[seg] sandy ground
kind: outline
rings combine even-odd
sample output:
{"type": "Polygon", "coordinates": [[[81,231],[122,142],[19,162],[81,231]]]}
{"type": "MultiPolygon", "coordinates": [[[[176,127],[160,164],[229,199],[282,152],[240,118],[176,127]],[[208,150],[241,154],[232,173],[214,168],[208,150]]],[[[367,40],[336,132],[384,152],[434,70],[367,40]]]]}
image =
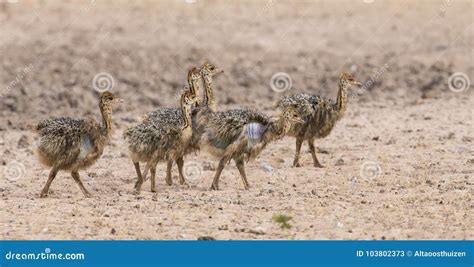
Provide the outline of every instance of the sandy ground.
{"type": "Polygon", "coordinates": [[[7,4],[8,17],[3,9],[0,18],[0,81],[2,116],[0,127],[1,140],[0,221],[2,239],[196,239],[203,236],[221,239],[472,239],[474,235],[472,219],[474,174],[473,119],[473,86],[457,92],[449,89],[448,82],[453,73],[462,72],[473,81],[474,9],[472,1],[376,1],[263,2],[240,3],[209,1],[196,3],[151,1],[117,2],[55,2],[41,1],[7,4]],[[352,70],[365,87],[352,92],[345,118],[339,122],[329,137],[317,141],[318,155],[325,168],[315,169],[305,146],[300,168],[291,167],[295,140],[288,137],[269,146],[247,169],[251,189],[245,192],[235,165],[229,165],[223,172],[219,191],[208,191],[217,162],[205,153],[187,156],[186,165],[189,186],[164,185],[164,164],[159,165],[158,193],[151,193],[147,182],[140,196],[133,195],[135,173],[121,136],[124,129],[134,124],[141,114],[159,107],[177,105],[175,94],[185,86],[186,69],[202,63],[206,58],[226,71],[214,80],[220,108],[253,107],[273,115],[272,103],[282,94],[271,90],[270,79],[276,72],[286,72],[291,78],[293,87],[284,93],[310,92],[335,97],[337,76],[343,71],[352,70]],[[115,109],[113,140],[98,163],[80,174],[94,198],[85,198],[67,172],[61,172],[52,185],[49,197],[41,200],[38,195],[50,171],[39,164],[34,155],[35,135],[24,127],[28,123],[52,116],[99,116],[96,93],[92,88],[92,79],[100,72],[108,72],[114,79],[113,91],[127,101],[115,109]],[[290,229],[283,229],[271,218],[275,215],[291,216],[290,229]]]}

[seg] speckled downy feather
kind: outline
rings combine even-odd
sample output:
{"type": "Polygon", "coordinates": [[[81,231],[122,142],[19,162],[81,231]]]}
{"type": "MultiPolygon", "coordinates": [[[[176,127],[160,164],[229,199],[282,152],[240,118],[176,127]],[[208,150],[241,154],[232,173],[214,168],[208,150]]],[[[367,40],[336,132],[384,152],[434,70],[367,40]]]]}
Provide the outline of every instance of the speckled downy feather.
{"type": "Polygon", "coordinates": [[[316,155],[314,144],[314,139],[319,138],[323,138],[330,134],[337,121],[341,119],[346,111],[347,97],[347,91],[353,84],[360,85],[360,83],[354,80],[353,74],[347,73],[343,73],[340,78],[337,99],[336,101],[316,95],[300,94],[282,97],[276,104],[279,108],[284,108],[290,105],[297,106],[301,117],[306,121],[302,124],[297,124],[292,127],[288,135],[296,137],[296,151],[293,165],[297,167],[301,165],[299,162],[301,146],[303,141],[307,140],[313,159],[313,163],[315,167],[322,167],[316,155]],[[309,106],[313,107],[310,109],[306,108],[309,106]]]}
{"type": "Polygon", "coordinates": [[[205,131],[202,136],[200,142],[200,146],[213,155],[221,159],[212,184],[211,189],[217,190],[220,176],[222,171],[227,163],[232,159],[236,162],[237,167],[240,173],[245,189],[249,189],[249,184],[246,177],[245,171],[244,162],[257,157],[266,146],[273,141],[282,138],[289,131],[292,122],[302,122],[295,107],[287,107],[280,115],[278,119],[271,119],[259,112],[252,110],[233,110],[211,113],[201,117],[199,123],[206,126],[205,131]]]}
{"type": "MultiPolygon", "coordinates": [[[[129,147],[129,153],[136,170],[138,179],[135,188],[137,192],[140,192],[141,186],[145,180],[149,168],[151,171],[151,190],[155,193],[155,178],[156,166],[159,161],[166,160],[168,163],[166,179],[167,183],[171,184],[171,165],[173,161],[177,161],[180,167],[182,162],[177,160],[182,157],[190,142],[192,135],[191,108],[199,99],[195,92],[197,83],[201,78],[199,69],[193,67],[188,73],[188,79],[190,84],[192,84],[192,89],[183,93],[180,100],[181,105],[181,109],[171,108],[159,109],[147,114],[145,119],[141,123],[126,130],[123,137],[128,141],[129,147]],[[138,162],[146,162],[146,166],[142,176],[138,162]]],[[[184,179],[182,172],[182,168],[180,168],[180,180],[184,179]]]]}
{"type": "Polygon", "coordinates": [[[59,170],[70,170],[72,176],[86,196],[90,196],[90,194],[83,185],[79,177],[78,171],[92,165],[102,155],[104,147],[109,141],[112,131],[112,105],[122,100],[117,98],[110,92],[105,92],[101,94],[99,106],[102,116],[102,125],[91,118],[82,119],[68,118],[57,118],[44,120],[31,127],[36,131],[40,137],[37,148],[37,154],[40,161],[47,166],[52,168],[47,182],[41,193],[41,197],[47,196],[51,184],[59,170]]]}

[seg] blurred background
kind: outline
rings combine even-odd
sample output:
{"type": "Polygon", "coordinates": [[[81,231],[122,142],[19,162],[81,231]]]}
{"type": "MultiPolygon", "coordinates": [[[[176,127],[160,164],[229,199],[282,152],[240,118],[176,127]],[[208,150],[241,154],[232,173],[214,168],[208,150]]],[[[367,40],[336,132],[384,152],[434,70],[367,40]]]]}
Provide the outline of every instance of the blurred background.
{"type": "MultiPolygon", "coordinates": [[[[223,68],[226,72],[215,79],[216,96],[223,108],[241,106],[256,107],[267,110],[280,95],[301,92],[317,93],[334,97],[337,91],[337,79],[342,71],[352,71],[365,87],[353,91],[352,102],[381,99],[399,103],[410,103],[422,98],[461,97],[448,89],[448,78],[454,73],[461,72],[472,79],[474,73],[473,58],[473,1],[384,1],[380,0],[328,1],[203,1],[197,0],[175,1],[91,1],[1,0],[0,29],[0,83],[2,111],[9,127],[16,127],[11,121],[55,115],[86,114],[96,112],[97,94],[92,85],[93,78],[100,73],[107,73],[113,80],[113,91],[127,100],[127,104],[119,108],[118,115],[134,117],[160,106],[173,106],[177,104],[175,96],[186,84],[186,70],[207,60],[223,68]],[[280,72],[286,73],[291,80],[291,89],[276,93],[271,87],[272,76],[280,72]]],[[[472,90],[465,90],[465,94],[472,95],[472,90]]]]}

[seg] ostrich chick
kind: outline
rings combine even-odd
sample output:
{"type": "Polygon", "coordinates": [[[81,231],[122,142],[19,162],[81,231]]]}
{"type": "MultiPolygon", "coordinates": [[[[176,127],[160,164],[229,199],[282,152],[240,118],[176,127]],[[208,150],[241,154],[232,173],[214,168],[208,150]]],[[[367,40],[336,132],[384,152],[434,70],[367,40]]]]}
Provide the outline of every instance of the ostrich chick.
{"type": "Polygon", "coordinates": [[[191,107],[196,104],[198,98],[193,92],[185,91],[181,97],[181,115],[179,116],[170,111],[169,116],[174,116],[174,120],[170,119],[168,123],[158,125],[148,120],[145,121],[136,126],[129,128],[124,134],[124,138],[128,140],[129,146],[129,152],[137,173],[138,179],[135,185],[136,193],[140,192],[144,179],[140,172],[139,163],[141,161],[147,163],[146,168],[151,170],[151,191],[156,193],[155,182],[156,165],[159,161],[166,160],[169,162],[175,161],[184,154],[192,137],[191,107]]]}
{"type": "Polygon", "coordinates": [[[102,123],[97,122],[91,118],[82,119],[66,118],[55,118],[42,121],[32,127],[39,134],[40,138],[37,149],[37,154],[40,162],[47,166],[52,168],[45,186],[41,192],[40,197],[46,197],[50,186],[57,174],[59,170],[67,170],[71,171],[71,175],[78,185],[85,196],[90,198],[91,194],[86,189],[80,179],[78,171],[90,167],[102,155],[105,145],[109,142],[112,131],[112,110],[113,104],[124,101],[107,91],[101,94],[99,105],[102,117],[102,123]]]}
{"type": "Polygon", "coordinates": [[[301,123],[303,122],[294,106],[287,106],[281,113],[278,118],[273,120],[258,112],[250,110],[232,110],[221,112],[212,113],[207,116],[202,116],[200,124],[205,125],[206,130],[200,141],[200,146],[216,157],[220,159],[211,188],[211,190],[218,190],[219,179],[222,171],[227,163],[232,159],[234,160],[241,176],[245,189],[249,189],[249,185],[245,171],[244,162],[257,157],[260,153],[269,143],[282,138],[290,129],[292,123],[301,123]]]}
{"type": "Polygon", "coordinates": [[[319,168],[323,167],[317,158],[314,143],[314,139],[319,138],[323,138],[329,135],[336,123],[343,117],[346,110],[347,102],[347,90],[353,85],[362,85],[356,81],[351,73],[343,73],[340,77],[339,84],[339,88],[336,101],[316,95],[309,95],[305,93],[282,97],[277,103],[280,108],[284,108],[290,105],[297,106],[301,117],[306,121],[303,123],[293,125],[288,134],[296,138],[296,151],[293,166],[300,167],[299,158],[300,160],[300,152],[303,141],[307,140],[312,157],[314,166],[319,168]],[[306,105],[312,105],[313,109],[307,109],[306,105]]]}

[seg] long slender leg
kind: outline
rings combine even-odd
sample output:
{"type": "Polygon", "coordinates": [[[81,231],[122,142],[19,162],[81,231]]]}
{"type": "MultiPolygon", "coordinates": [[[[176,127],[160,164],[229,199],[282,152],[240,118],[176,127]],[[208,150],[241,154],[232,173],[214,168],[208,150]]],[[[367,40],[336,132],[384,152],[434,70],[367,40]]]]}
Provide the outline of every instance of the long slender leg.
{"type": "Polygon", "coordinates": [[[92,196],[87,190],[84,186],[81,180],[80,179],[79,173],[77,171],[73,171],[72,170],[71,175],[79,186],[85,197],[90,197],[92,196]]]}
{"type": "Polygon", "coordinates": [[[151,178],[151,192],[156,192],[155,178],[156,172],[156,165],[152,165],[150,168],[151,178]]]}
{"type": "Polygon", "coordinates": [[[137,192],[139,192],[144,181],[140,170],[139,163],[140,162],[133,162],[137,175],[137,181],[134,186],[137,192]]]}
{"type": "Polygon", "coordinates": [[[40,197],[43,198],[47,196],[50,186],[52,182],[55,178],[57,174],[58,170],[57,168],[53,167],[50,172],[48,178],[48,179],[42,191],[41,192],[40,197]]]}
{"type": "Polygon", "coordinates": [[[299,167],[301,166],[299,162],[300,156],[301,147],[303,142],[303,138],[299,137],[297,137],[296,140],[296,145],[295,156],[293,164],[294,167],[299,167]]]}
{"type": "Polygon", "coordinates": [[[314,143],[314,139],[308,139],[308,145],[313,159],[314,167],[321,168],[325,167],[318,161],[318,160],[316,155],[314,143]]]}
{"type": "Polygon", "coordinates": [[[176,161],[178,167],[179,177],[179,181],[181,185],[186,185],[187,183],[183,174],[183,170],[184,162],[183,157],[179,157],[176,161]]]}
{"type": "Polygon", "coordinates": [[[143,178],[143,182],[146,182],[147,180],[147,175],[150,168],[150,165],[154,163],[151,161],[149,161],[145,166],[142,176],[143,178]]]}
{"type": "Polygon", "coordinates": [[[171,171],[172,171],[173,160],[172,159],[168,159],[167,162],[166,179],[165,177],[166,183],[169,187],[170,186],[173,184],[171,171]]]}
{"type": "Polygon", "coordinates": [[[250,186],[247,180],[246,174],[245,172],[245,168],[244,161],[241,159],[235,161],[236,163],[236,165],[240,173],[242,180],[244,184],[244,187],[247,191],[250,187],[250,186]]]}
{"type": "Polygon", "coordinates": [[[220,178],[221,173],[225,166],[228,160],[226,158],[222,158],[219,162],[219,164],[214,177],[213,182],[211,186],[211,190],[218,190],[219,176],[220,178]]]}

